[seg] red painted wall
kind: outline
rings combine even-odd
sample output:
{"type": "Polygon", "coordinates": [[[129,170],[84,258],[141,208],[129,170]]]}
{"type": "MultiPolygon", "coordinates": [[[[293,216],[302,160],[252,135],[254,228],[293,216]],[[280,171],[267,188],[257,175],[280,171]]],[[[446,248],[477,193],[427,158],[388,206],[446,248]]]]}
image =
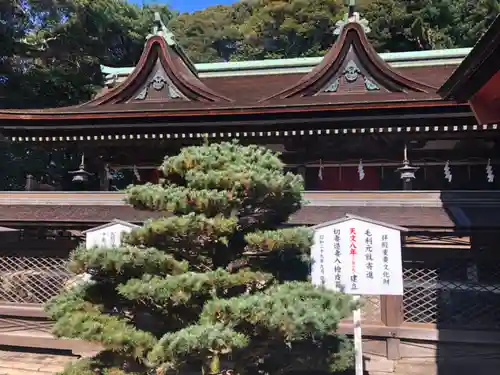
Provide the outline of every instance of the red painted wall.
{"type": "Polygon", "coordinates": [[[323,170],[323,179],[318,181],[319,190],[379,190],[380,186],[380,174],[376,167],[364,167],[365,176],[362,181],[359,179],[358,168],[356,167],[325,167],[323,170]]]}

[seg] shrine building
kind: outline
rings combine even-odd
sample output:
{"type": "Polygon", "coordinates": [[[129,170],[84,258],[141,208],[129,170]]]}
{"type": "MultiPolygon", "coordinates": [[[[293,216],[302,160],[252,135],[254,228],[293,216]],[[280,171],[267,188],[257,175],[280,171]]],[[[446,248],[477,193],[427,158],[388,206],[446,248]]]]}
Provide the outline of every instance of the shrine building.
{"type": "MultiPolygon", "coordinates": [[[[61,181],[43,181],[27,172],[26,191],[0,192],[0,282],[0,345],[8,345],[13,350],[49,350],[61,356],[79,355],[93,350],[90,344],[74,340],[55,339],[50,333],[51,324],[40,307],[72,277],[65,265],[69,253],[90,229],[118,221],[137,226],[153,215],[125,205],[120,190],[130,183],[159,182],[157,167],[165,155],[177,154],[183,146],[237,139],[243,144],[261,144],[279,152],[287,169],[304,176],[306,205],[291,218],[288,225],[318,225],[350,214],[407,229],[403,240],[404,297],[372,296],[364,299],[363,318],[368,373],[408,374],[415,362],[420,370],[410,374],[491,373],[491,354],[500,348],[500,258],[496,249],[500,236],[500,143],[498,98],[500,39],[500,19],[496,21],[474,48],[377,54],[367,38],[368,26],[357,12],[337,24],[338,39],[324,57],[254,61],[193,64],[160,20],[145,44],[142,55],[134,67],[101,67],[107,85],[91,101],[70,107],[26,110],[0,110],[0,133],[8,142],[51,150],[63,148],[78,156],[73,169],[61,181]]],[[[352,333],[352,322],[344,321],[339,331],[352,333]]]]}

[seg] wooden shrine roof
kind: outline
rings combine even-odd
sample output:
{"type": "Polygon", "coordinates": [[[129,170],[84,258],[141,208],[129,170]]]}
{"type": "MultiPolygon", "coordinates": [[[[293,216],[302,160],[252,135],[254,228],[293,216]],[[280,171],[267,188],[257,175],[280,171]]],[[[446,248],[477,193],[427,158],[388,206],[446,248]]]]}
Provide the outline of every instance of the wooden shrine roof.
{"type": "MultiPolygon", "coordinates": [[[[366,191],[362,192],[305,192],[304,197],[308,204],[291,217],[289,223],[296,225],[312,225],[340,218],[347,214],[351,214],[406,227],[413,229],[499,228],[500,224],[500,192],[486,191],[417,191],[413,192],[379,191],[366,191]]],[[[82,225],[87,226],[103,224],[117,218],[129,222],[140,223],[148,219],[166,215],[161,213],[136,210],[123,202],[124,195],[117,193],[87,192],[0,192],[0,225],[10,226],[29,225],[82,225]]]]}
{"type": "Polygon", "coordinates": [[[469,54],[441,86],[438,91],[443,98],[456,100],[460,102],[464,102],[470,100],[481,88],[485,86],[492,77],[500,70],[498,64],[500,53],[500,17],[499,15],[484,34],[478,41],[469,54]]]}
{"type": "Polygon", "coordinates": [[[500,16],[498,16],[487,31],[479,40],[465,60],[459,66],[456,70],[441,87],[438,92],[446,100],[455,100],[459,102],[468,102],[479,124],[484,124],[494,123],[500,121],[500,110],[499,106],[500,100],[500,69],[498,64],[500,57],[500,16]]]}
{"type": "Polygon", "coordinates": [[[147,40],[142,56],[133,71],[117,86],[103,92],[91,101],[76,106],[33,110],[0,110],[0,130],[6,126],[15,127],[30,126],[36,122],[49,121],[48,127],[58,125],[50,121],[84,120],[89,119],[106,121],[112,118],[135,118],[134,122],[143,121],[147,117],[163,117],[169,113],[179,116],[214,116],[223,114],[282,113],[305,111],[313,107],[327,107],[331,110],[351,107],[360,110],[449,105],[456,105],[453,101],[445,103],[436,92],[437,88],[454,70],[455,65],[443,65],[416,67],[394,68],[377,54],[368,41],[362,26],[354,19],[343,26],[338,39],[330,51],[312,71],[306,73],[276,74],[218,77],[201,77],[195,65],[190,62],[167,29],[161,31],[147,40]]]}
{"type": "MultiPolygon", "coordinates": [[[[235,103],[254,103],[266,98],[271,93],[278,93],[300,81],[307,73],[289,73],[275,74],[239,75],[207,77],[200,77],[200,80],[208,87],[217,90],[220,94],[233,99],[235,103]]],[[[420,82],[431,85],[442,85],[458,66],[450,62],[446,65],[424,66],[414,66],[395,68],[392,69],[399,74],[403,75],[420,82]]],[[[103,90],[103,94],[111,90],[107,88],[103,90]]]]}

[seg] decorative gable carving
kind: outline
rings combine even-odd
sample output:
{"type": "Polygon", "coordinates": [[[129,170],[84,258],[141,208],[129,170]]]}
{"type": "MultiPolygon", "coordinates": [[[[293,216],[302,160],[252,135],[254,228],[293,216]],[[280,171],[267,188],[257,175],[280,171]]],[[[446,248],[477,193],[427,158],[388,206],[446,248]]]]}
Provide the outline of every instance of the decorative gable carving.
{"type": "Polygon", "coordinates": [[[339,70],[328,82],[323,88],[318,91],[315,95],[338,93],[358,93],[378,91],[382,90],[388,92],[385,88],[376,82],[373,78],[362,66],[354,51],[351,47],[339,70]]]}
{"type": "Polygon", "coordinates": [[[185,101],[190,100],[179,90],[168,76],[160,62],[158,60],[154,69],[141,89],[133,97],[134,100],[153,100],[174,101],[178,100],[185,101]]]}
{"type": "Polygon", "coordinates": [[[437,88],[410,79],[393,70],[385,61],[381,59],[366,38],[365,31],[366,25],[359,21],[359,13],[348,22],[339,26],[340,36],[332,48],[325,56],[319,65],[295,84],[280,92],[261,101],[279,98],[283,99],[297,97],[324,95],[383,93],[387,94],[394,93],[435,93],[437,88]]]}

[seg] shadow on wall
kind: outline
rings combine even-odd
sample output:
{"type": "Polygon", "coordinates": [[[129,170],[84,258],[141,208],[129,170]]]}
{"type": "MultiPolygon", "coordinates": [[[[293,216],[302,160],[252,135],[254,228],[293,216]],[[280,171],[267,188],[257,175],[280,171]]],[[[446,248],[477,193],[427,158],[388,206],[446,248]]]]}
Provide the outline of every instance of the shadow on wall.
{"type": "Polygon", "coordinates": [[[434,344],[416,343],[414,352],[419,358],[418,365],[403,358],[398,367],[398,373],[409,375],[417,374],[428,375],[488,375],[499,372],[500,364],[500,253],[498,249],[500,238],[500,192],[496,191],[469,192],[459,191],[441,191],[442,206],[455,224],[456,232],[446,238],[447,246],[430,249],[418,249],[422,254],[417,261],[407,260],[404,265],[405,283],[404,305],[405,322],[426,324],[437,329],[439,341],[434,344]]]}

